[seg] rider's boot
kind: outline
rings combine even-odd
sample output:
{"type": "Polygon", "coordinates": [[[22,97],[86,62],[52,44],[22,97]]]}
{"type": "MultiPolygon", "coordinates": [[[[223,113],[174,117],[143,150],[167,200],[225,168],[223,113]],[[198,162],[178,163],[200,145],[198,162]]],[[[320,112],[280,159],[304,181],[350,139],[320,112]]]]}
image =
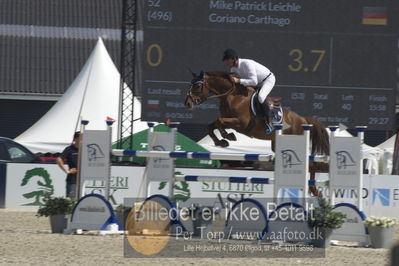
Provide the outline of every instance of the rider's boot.
{"type": "Polygon", "coordinates": [[[270,113],[270,108],[267,102],[268,101],[264,101],[261,105],[264,112],[265,125],[266,129],[265,133],[268,135],[268,134],[272,133],[273,129],[272,123],[270,123],[270,117],[269,119],[270,113]]]}

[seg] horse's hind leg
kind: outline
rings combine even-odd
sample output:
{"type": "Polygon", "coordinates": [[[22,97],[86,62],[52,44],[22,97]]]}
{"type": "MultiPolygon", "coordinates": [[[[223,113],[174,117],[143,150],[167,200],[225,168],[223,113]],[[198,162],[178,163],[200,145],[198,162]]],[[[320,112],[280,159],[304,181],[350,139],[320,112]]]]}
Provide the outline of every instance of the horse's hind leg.
{"type": "Polygon", "coordinates": [[[227,147],[229,145],[227,141],[225,139],[219,140],[215,134],[214,131],[214,130],[219,127],[216,126],[217,122],[217,121],[214,122],[208,125],[208,134],[212,139],[214,142],[215,146],[227,147]]]}
{"type": "MultiPolygon", "coordinates": [[[[322,194],[317,188],[316,184],[314,185],[309,185],[309,190],[313,195],[317,197],[321,197],[323,196],[322,194]]],[[[316,168],[314,164],[315,163],[310,163],[309,168],[310,176],[310,180],[316,180],[316,168]]]]}

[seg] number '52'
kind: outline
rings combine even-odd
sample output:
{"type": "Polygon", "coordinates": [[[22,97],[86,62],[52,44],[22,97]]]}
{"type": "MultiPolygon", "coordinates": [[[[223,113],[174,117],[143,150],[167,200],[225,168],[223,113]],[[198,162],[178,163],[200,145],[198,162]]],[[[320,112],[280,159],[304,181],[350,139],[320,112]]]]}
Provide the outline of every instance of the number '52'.
{"type": "Polygon", "coordinates": [[[153,7],[160,7],[160,4],[161,0],[148,0],[148,6],[153,7]]]}

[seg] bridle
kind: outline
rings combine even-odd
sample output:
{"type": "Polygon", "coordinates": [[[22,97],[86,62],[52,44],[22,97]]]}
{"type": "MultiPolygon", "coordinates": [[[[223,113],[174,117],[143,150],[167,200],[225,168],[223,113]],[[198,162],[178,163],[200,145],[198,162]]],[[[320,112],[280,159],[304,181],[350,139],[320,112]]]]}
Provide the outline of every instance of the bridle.
{"type": "Polygon", "coordinates": [[[205,101],[208,98],[204,97],[200,97],[199,99],[194,95],[193,94],[192,90],[194,85],[201,84],[200,94],[201,92],[202,94],[203,87],[206,86],[205,83],[204,79],[200,80],[198,80],[194,82],[191,82],[189,90],[188,89],[187,95],[189,98],[190,96],[194,103],[194,104],[198,105],[205,101]]]}
{"type": "Polygon", "coordinates": [[[204,87],[207,87],[210,92],[212,92],[211,91],[207,85],[207,83],[203,77],[201,80],[198,80],[194,82],[191,82],[191,84],[187,94],[187,96],[190,96],[193,100],[196,105],[197,105],[203,102],[208,99],[217,98],[223,97],[232,93],[236,88],[234,81],[230,80],[232,81],[232,86],[229,90],[222,94],[215,94],[208,97],[202,97],[199,99],[195,99],[193,96],[192,89],[194,85],[200,84],[201,86],[200,92],[202,93],[204,87]]]}

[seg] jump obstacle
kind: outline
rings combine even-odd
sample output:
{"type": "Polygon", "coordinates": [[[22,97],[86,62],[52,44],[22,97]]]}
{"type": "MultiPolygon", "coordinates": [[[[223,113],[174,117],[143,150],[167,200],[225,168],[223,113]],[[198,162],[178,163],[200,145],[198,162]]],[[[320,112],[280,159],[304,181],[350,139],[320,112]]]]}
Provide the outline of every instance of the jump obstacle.
{"type": "MultiPolygon", "coordinates": [[[[317,184],[324,185],[334,185],[334,188],[344,188],[357,189],[361,184],[356,180],[361,179],[362,171],[360,170],[361,164],[361,144],[363,141],[363,134],[365,127],[357,127],[358,137],[336,137],[335,132],[338,127],[329,127],[331,131],[330,141],[331,145],[331,154],[337,154],[338,160],[336,156],[314,155],[309,153],[311,125],[303,125],[304,131],[304,135],[282,135],[282,125],[275,125],[276,134],[275,173],[276,178],[242,177],[205,176],[183,175],[175,175],[173,170],[172,177],[163,179],[180,181],[199,182],[211,181],[218,182],[243,183],[272,184],[276,184],[275,197],[278,189],[285,188],[298,188],[307,192],[306,188],[310,185],[315,185],[317,181],[309,180],[309,162],[328,162],[331,158],[331,164],[342,164],[338,167],[350,167],[350,165],[346,165],[344,160],[348,159],[353,163],[358,160],[358,170],[355,174],[352,170],[351,173],[356,175],[348,185],[347,175],[342,182],[334,182],[333,178],[326,182],[317,182],[317,184]],[[340,141],[345,141],[344,147],[336,148],[336,143],[340,144],[340,141]],[[358,150],[355,157],[350,154],[358,150]],[[354,146],[349,153],[347,149],[354,146]],[[348,154],[352,156],[347,158],[348,154]]],[[[271,154],[248,154],[226,153],[197,152],[177,151],[158,151],[150,150],[146,151],[138,150],[124,150],[112,149],[112,155],[117,156],[125,156],[142,157],[151,159],[156,158],[173,160],[178,158],[193,159],[225,160],[238,161],[259,161],[263,162],[272,160],[274,156],[271,154]]],[[[334,172],[334,167],[330,167],[330,175],[335,177],[340,175],[338,172],[334,172]]],[[[152,140],[154,132],[150,129],[148,138],[152,140]]],[[[175,131],[171,131],[171,143],[175,137],[175,131]]],[[[160,135],[167,132],[156,132],[160,135]]],[[[152,130],[153,124],[149,124],[152,130]]],[[[304,196],[308,194],[304,192],[304,196]]]]}
{"type": "MultiPolygon", "coordinates": [[[[337,205],[337,208],[344,209],[344,212],[358,215],[361,222],[365,217],[362,211],[362,159],[361,146],[363,139],[365,127],[357,127],[358,137],[339,137],[335,136],[336,127],[330,127],[331,132],[330,139],[330,158],[323,156],[309,154],[311,125],[303,125],[304,135],[282,135],[282,125],[275,125],[276,135],[275,170],[274,178],[246,177],[197,176],[189,175],[175,175],[173,160],[177,158],[246,161],[269,161],[274,157],[270,154],[245,154],[190,152],[174,151],[177,126],[172,126],[171,132],[153,132],[153,124],[150,123],[148,151],[130,150],[112,150],[112,156],[132,156],[148,158],[146,169],[147,175],[145,186],[149,188],[149,183],[153,181],[169,181],[169,196],[173,196],[173,185],[175,181],[202,182],[221,182],[267,184],[274,184],[274,200],[279,203],[279,191],[284,188],[293,188],[301,190],[305,200],[308,196],[308,185],[316,185],[315,180],[309,180],[309,161],[330,161],[330,180],[326,182],[318,182],[319,186],[328,184],[331,203],[335,203],[334,192],[336,188],[353,189],[357,191],[358,199],[356,205],[346,204],[337,205]],[[159,138],[161,142],[169,147],[162,151],[150,150],[155,146],[150,144],[155,138],[159,138]],[[162,164],[161,171],[154,171],[154,166],[162,164]],[[166,165],[170,165],[168,169],[162,168],[166,165]]],[[[365,229],[361,228],[355,228],[356,234],[346,237],[348,230],[344,230],[343,234],[337,234],[336,240],[354,240],[364,244],[368,242],[365,229]]],[[[271,227],[267,220],[264,231],[271,227]]],[[[265,213],[266,219],[272,216],[265,213]]],[[[241,203],[237,202],[237,206],[241,203]]]]}

